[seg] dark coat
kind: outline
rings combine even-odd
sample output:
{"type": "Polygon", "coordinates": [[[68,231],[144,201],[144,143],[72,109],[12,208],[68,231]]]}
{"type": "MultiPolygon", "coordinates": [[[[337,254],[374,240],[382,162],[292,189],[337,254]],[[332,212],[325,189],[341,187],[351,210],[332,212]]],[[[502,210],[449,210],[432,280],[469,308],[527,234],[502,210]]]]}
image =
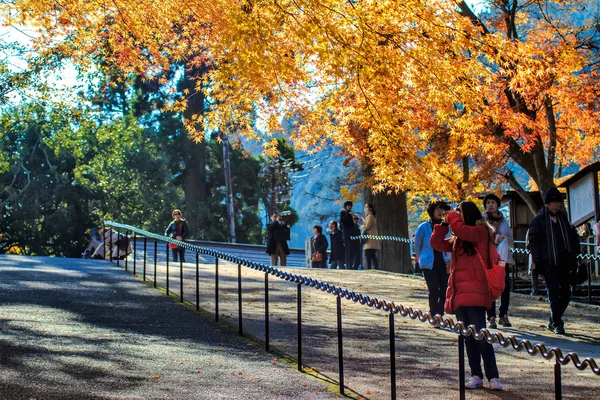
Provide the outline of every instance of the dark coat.
{"type": "Polygon", "coordinates": [[[354,236],[358,230],[358,236],[360,233],[354,222],[353,217],[351,213],[345,209],[342,209],[340,213],[340,229],[342,230],[343,236],[344,241],[350,240],[350,236],[354,236]]]}
{"type": "MultiPolygon", "coordinates": [[[[580,247],[579,238],[575,229],[568,220],[565,214],[561,211],[557,211],[557,216],[561,221],[566,230],[571,251],[565,250],[566,259],[558,260],[551,250],[551,233],[548,229],[553,229],[547,225],[550,217],[546,206],[530,221],[528,234],[529,246],[531,253],[532,259],[535,264],[535,269],[540,273],[545,273],[551,270],[566,273],[577,267],[577,256],[580,252],[580,247]]],[[[560,245],[564,241],[560,238],[560,245]]]]}
{"type": "Polygon", "coordinates": [[[165,232],[165,236],[167,236],[171,238],[175,238],[177,236],[181,236],[183,241],[184,240],[185,240],[189,234],[189,230],[186,219],[181,219],[180,222],[173,220],[168,227],[165,232]],[[179,225],[182,224],[181,233],[181,234],[178,233],[180,228],[179,225]]]}
{"type": "Polygon", "coordinates": [[[331,262],[336,261],[345,261],[345,248],[342,233],[338,228],[330,234],[331,249],[329,261],[331,262]]]}
{"type": "Polygon", "coordinates": [[[321,233],[317,237],[313,239],[312,253],[318,252],[322,254],[323,256],[323,260],[326,260],[327,254],[328,242],[326,236],[321,233]]]}
{"type": "Polygon", "coordinates": [[[270,255],[275,254],[278,242],[280,242],[283,250],[284,254],[289,255],[290,251],[286,240],[285,239],[289,237],[289,230],[290,228],[285,225],[283,225],[278,222],[275,222],[267,225],[267,242],[266,253],[270,255]]]}

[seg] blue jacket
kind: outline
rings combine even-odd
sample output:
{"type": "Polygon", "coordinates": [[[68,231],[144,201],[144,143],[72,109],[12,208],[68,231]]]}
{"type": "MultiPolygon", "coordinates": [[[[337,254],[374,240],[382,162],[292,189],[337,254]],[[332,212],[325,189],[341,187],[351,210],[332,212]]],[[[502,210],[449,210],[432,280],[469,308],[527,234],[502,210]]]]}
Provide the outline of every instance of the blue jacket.
{"type": "MultiPolygon", "coordinates": [[[[430,238],[433,232],[433,224],[432,220],[421,223],[415,232],[414,245],[415,253],[418,258],[419,265],[421,269],[433,269],[434,256],[434,252],[430,244],[430,238]]],[[[444,252],[443,255],[445,263],[451,261],[451,253],[444,252]]],[[[451,237],[451,232],[449,231],[446,237],[451,237]]]]}

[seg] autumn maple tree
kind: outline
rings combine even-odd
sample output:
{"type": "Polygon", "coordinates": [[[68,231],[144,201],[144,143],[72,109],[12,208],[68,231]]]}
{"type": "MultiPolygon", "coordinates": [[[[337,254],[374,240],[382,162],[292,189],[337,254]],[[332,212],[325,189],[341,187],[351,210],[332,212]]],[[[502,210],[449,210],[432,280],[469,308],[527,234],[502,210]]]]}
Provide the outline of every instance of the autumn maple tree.
{"type": "Polygon", "coordinates": [[[515,177],[516,167],[524,171],[533,184],[545,193],[565,166],[585,164],[595,159],[599,140],[598,101],[598,58],[597,17],[587,1],[497,0],[481,2],[485,7],[476,14],[466,1],[429,0],[381,1],[288,0],[259,2],[252,0],[82,1],[18,0],[4,4],[4,24],[24,24],[40,30],[36,41],[41,59],[70,58],[83,68],[91,66],[99,54],[123,70],[157,80],[176,61],[184,61],[187,73],[194,75],[195,88],[170,106],[179,111],[187,108],[194,94],[201,93],[212,103],[207,112],[186,116],[189,134],[201,138],[204,131],[233,127],[238,134],[265,140],[269,150],[269,135],[283,131],[283,123],[294,122],[291,138],[300,150],[334,144],[349,155],[368,162],[377,189],[431,193],[450,198],[463,198],[502,183],[510,183],[535,210],[535,206],[523,188],[525,181],[515,177]],[[266,133],[260,134],[254,129],[257,115],[265,122],[266,133]]]}

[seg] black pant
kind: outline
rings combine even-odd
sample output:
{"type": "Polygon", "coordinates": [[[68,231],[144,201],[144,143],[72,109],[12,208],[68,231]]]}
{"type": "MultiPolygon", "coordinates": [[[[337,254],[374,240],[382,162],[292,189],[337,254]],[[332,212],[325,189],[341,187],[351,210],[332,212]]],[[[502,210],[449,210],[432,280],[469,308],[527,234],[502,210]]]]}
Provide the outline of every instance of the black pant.
{"type": "Polygon", "coordinates": [[[372,264],[374,268],[374,269],[378,269],[378,261],[376,257],[376,251],[378,250],[372,249],[365,249],[364,251],[368,269],[371,269],[372,264]]]}
{"type": "Polygon", "coordinates": [[[359,240],[352,240],[349,238],[345,240],[345,259],[347,268],[356,270],[360,264],[361,254],[360,255],[361,249],[361,245],[359,240]]]}
{"type": "Polygon", "coordinates": [[[557,273],[554,271],[547,271],[544,275],[546,286],[547,287],[551,313],[550,320],[556,327],[564,327],[564,323],[562,317],[568,307],[570,299],[569,273],[557,273]]]}
{"type": "MultiPolygon", "coordinates": [[[[487,379],[499,378],[499,373],[496,362],[493,346],[484,339],[478,341],[470,334],[465,340],[469,364],[471,371],[471,376],[478,376],[483,379],[483,372],[481,366],[481,360],[482,358],[487,379]]],[[[474,325],[478,331],[486,327],[486,308],[482,306],[480,307],[460,307],[455,311],[456,318],[460,321],[464,322],[466,326],[470,325],[474,325]]]]}
{"type": "Polygon", "coordinates": [[[181,261],[184,262],[185,262],[185,249],[183,248],[171,248],[172,251],[173,261],[176,262],[178,261],[178,256],[181,256],[181,261]]]}
{"type": "MultiPolygon", "coordinates": [[[[500,299],[499,316],[502,317],[506,317],[507,315],[510,299],[510,264],[507,264],[505,270],[506,270],[505,279],[505,288],[501,295],[500,299]]],[[[488,319],[492,317],[496,318],[496,301],[494,301],[491,308],[487,311],[487,315],[488,319]]]]}
{"type": "Polygon", "coordinates": [[[444,315],[444,305],[446,298],[446,292],[448,285],[449,276],[446,272],[445,266],[440,265],[436,266],[434,265],[433,269],[422,269],[423,274],[429,291],[429,311],[434,315],[444,315]]]}

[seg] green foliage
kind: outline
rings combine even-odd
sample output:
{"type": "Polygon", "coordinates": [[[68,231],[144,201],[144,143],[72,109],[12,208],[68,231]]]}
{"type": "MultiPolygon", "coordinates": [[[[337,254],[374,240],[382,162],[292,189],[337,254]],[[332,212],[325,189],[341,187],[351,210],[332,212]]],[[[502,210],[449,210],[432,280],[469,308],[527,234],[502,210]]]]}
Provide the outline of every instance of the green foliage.
{"type": "Polygon", "coordinates": [[[0,117],[2,129],[0,133],[0,183],[4,189],[0,194],[1,215],[0,222],[0,251],[6,252],[16,248],[23,253],[79,257],[88,239],[86,233],[94,226],[99,226],[103,219],[111,219],[133,224],[152,230],[162,231],[164,223],[170,217],[170,211],[180,200],[175,188],[169,184],[169,172],[164,166],[160,153],[150,140],[144,137],[136,121],[127,119],[100,124],[86,119],[66,108],[49,110],[37,105],[26,104],[6,109],[0,117]]]}

